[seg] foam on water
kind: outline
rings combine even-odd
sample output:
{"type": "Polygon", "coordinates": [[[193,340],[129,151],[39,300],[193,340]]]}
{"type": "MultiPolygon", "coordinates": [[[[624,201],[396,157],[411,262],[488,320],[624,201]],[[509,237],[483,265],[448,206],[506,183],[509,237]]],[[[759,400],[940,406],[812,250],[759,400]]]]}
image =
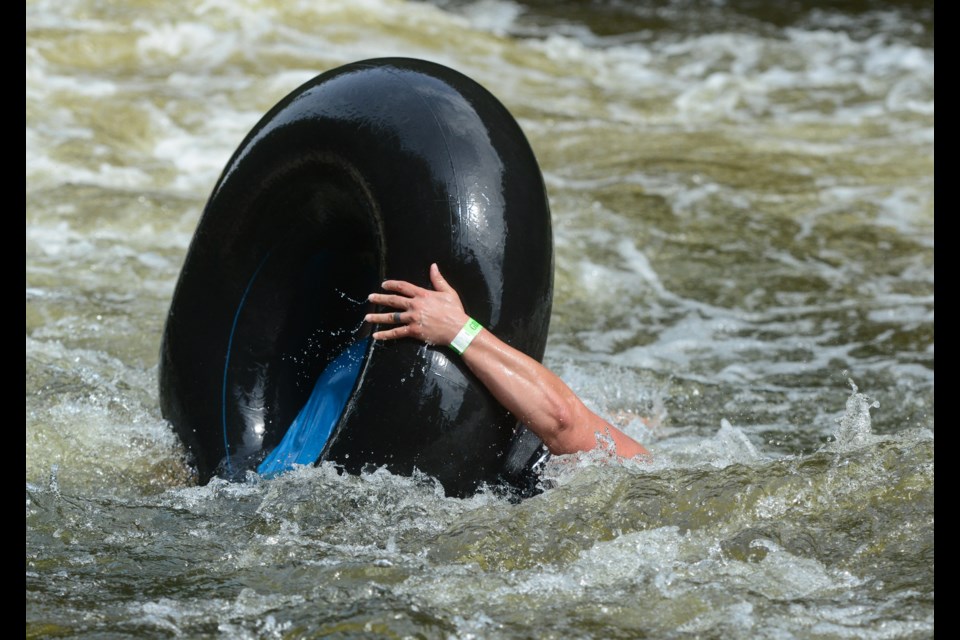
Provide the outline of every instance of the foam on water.
{"type": "Polygon", "coordinates": [[[153,391],[154,378],[98,351],[65,347],[57,341],[37,340],[27,337],[28,361],[44,365],[29,368],[36,373],[27,376],[28,403],[26,453],[27,482],[42,483],[55,468],[59,485],[75,492],[83,487],[121,494],[160,491],[192,480],[186,465],[182,448],[167,424],[157,414],[153,391]]]}

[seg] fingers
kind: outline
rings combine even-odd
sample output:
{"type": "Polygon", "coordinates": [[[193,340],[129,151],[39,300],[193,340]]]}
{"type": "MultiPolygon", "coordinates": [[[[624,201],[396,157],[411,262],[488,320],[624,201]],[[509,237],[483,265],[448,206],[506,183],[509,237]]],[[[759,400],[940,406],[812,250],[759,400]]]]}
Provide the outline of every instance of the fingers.
{"type": "Polygon", "coordinates": [[[406,323],[407,319],[404,315],[399,312],[389,312],[387,313],[374,313],[366,314],[364,318],[365,321],[372,324],[402,324],[406,323]]]}
{"type": "Polygon", "coordinates": [[[430,267],[430,276],[432,284],[436,290],[448,293],[453,291],[453,289],[441,274],[438,266],[436,263],[432,263],[430,267]]]}
{"type": "Polygon", "coordinates": [[[428,290],[415,285],[409,282],[400,280],[387,280],[382,283],[381,287],[385,290],[395,292],[403,296],[410,297],[414,297],[426,293],[428,290]]]}
{"type": "Polygon", "coordinates": [[[401,325],[401,326],[390,329],[378,331],[373,333],[372,336],[375,340],[387,340],[403,338],[409,336],[411,332],[409,325],[401,325]]]}
{"type": "Polygon", "coordinates": [[[375,340],[387,340],[403,338],[411,335],[410,327],[406,323],[406,319],[401,311],[395,311],[393,312],[365,314],[364,320],[371,324],[391,324],[400,325],[389,329],[381,330],[373,333],[372,336],[375,340]]]}
{"type": "MultiPolygon", "coordinates": [[[[387,280],[382,283],[381,287],[386,291],[394,292],[406,298],[411,298],[425,295],[432,291],[418,286],[406,281],[400,280],[387,280]]],[[[456,293],[439,271],[439,267],[436,263],[432,263],[430,267],[430,277],[434,290],[446,293],[456,293]]],[[[379,304],[388,304],[392,306],[399,306],[390,302],[381,301],[383,294],[372,294],[368,299],[379,304]],[[374,296],[379,297],[374,300],[374,296]]],[[[393,296],[393,302],[400,300],[400,296],[393,296]]]]}
{"type": "MultiPolygon", "coordinates": [[[[402,320],[400,325],[387,329],[383,329],[372,334],[373,339],[381,341],[405,338],[412,338],[426,342],[428,344],[434,344],[434,342],[422,332],[422,328],[418,323],[408,324],[406,320],[402,320]]],[[[382,322],[377,318],[387,318],[391,323],[394,319],[394,314],[368,314],[367,318],[370,323],[379,324],[382,322]]]]}
{"type": "Polygon", "coordinates": [[[379,340],[387,340],[405,337],[410,334],[406,324],[409,318],[403,313],[410,309],[413,303],[413,297],[419,292],[424,290],[404,281],[387,280],[382,285],[383,289],[395,291],[404,295],[373,293],[367,296],[369,301],[380,306],[392,308],[399,311],[372,313],[365,314],[364,321],[373,324],[398,324],[402,326],[375,332],[373,338],[379,340]]]}
{"type": "Polygon", "coordinates": [[[376,304],[396,309],[407,310],[409,309],[412,301],[410,297],[387,294],[373,293],[368,296],[368,300],[376,304]]]}
{"type": "Polygon", "coordinates": [[[409,337],[431,344],[449,342],[447,334],[454,335],[463,322],[463,306],[456,292],[440,273],[437,263],[430,265],[430,277],[432,288],[423,288],[403,280],[387,280],[381,285],[385,293],[370,293],[368,301],[379,307],[375,312],[366,314],[364,320],[371,324],[380,325],[372,335],[375,340],[388,340],[409,337]]]}

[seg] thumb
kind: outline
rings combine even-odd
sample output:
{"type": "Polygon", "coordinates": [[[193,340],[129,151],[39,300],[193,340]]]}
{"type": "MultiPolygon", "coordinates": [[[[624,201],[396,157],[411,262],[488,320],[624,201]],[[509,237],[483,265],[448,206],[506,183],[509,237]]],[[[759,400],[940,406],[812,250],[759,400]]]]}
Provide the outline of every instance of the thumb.
{"type": "Polygon", "coordinates": [[[441,274],[436,263],[432,263],[430,267],[430,278],[435,290],[447,293],[454,292],[453,288],[449,284],[441,274]]]}

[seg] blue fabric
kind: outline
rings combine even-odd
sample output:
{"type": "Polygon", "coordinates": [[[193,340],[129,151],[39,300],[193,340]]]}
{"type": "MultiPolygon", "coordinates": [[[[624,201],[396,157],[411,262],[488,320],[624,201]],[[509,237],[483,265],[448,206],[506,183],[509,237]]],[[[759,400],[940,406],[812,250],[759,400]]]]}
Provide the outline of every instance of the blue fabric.
{"type": "Polygon", "coordinates": [[[307,402],[293,421],[282,440],[261,463],[257,470],[261,476],[271,477],[293,468],[293,465],[310,465],[317,461],[330,436],[333,428],[339,419],[352,390],[360,369],[369,338],[351,344],[327,366],[318,379],[307,402]]]}

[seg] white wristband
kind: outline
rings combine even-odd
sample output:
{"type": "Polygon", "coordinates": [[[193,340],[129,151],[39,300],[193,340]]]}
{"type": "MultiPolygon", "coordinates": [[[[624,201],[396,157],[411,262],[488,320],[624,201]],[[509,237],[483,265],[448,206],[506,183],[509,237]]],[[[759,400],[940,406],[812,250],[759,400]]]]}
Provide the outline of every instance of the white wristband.
{"type": "Polygon", "coordinates": [[[468,317],[467,321],[456,336],[451,342],[449,346],[461,356],[463,353],[483,328],[482,325],[475,320],[468,317]]]}

